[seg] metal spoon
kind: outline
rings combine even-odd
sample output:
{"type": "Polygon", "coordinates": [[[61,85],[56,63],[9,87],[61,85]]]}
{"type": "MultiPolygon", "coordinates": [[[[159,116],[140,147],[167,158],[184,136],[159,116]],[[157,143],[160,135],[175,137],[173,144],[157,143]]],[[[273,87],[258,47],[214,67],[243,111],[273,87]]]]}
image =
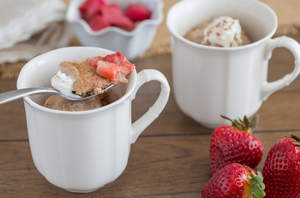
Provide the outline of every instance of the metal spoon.
{"type": "MultiPolygon", "coordinates": [[[[11,91],[5,92],[0,94],[0,104],[2,104],[28,96],[32,95],[41,94],[53,94],[58,95],[68,100],[73,101],[83,101],[91,99],[95,97],[100,94],[84,97],[80,97],[82,96],[76,95],[72,96],[66,95],[61,92],[60,91],[53,88],[25,88],[27,89],[22,89],[11,91]]],[[[106,92],[107,91],[111,88],[114,87],[114,84],[111,84],[111,85],[105,88],[102,93],[106,92]]]]}

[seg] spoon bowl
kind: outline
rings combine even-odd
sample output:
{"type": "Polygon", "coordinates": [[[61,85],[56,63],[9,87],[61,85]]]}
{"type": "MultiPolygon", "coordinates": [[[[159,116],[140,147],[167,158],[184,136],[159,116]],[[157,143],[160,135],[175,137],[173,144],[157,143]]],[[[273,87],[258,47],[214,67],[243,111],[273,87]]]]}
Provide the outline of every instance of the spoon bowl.
{"type": "Polygon", "coordinates": [[[84,101],[91,99],[101,94],[102,94],[110,89],[116,85],[112,84],[110,85],[104,89],[102,93],[89,96],[85,97],[82,97],[78,95],[72,94],[74,95],[66,95],[59,91],[59,90],[52,88],[29,88],[21,89],[5,92],[0,94],[0,104],[2,104],[10,102],[27,96],[41,94],[53,94],[58,95],[68,100],[77,102],[84,101]]]}

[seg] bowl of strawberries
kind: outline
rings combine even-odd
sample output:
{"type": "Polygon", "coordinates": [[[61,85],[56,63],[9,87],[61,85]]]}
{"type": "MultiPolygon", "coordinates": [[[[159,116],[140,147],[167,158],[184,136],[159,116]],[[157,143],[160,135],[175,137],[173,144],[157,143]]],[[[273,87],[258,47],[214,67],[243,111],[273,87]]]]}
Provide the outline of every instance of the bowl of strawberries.
{"type": "Polygon", "coordinates": [[[71,25],[81,44],[85,46],[92,46],[106,48],[115,51],[121,51],[128,59],[133,59],[146,51],[150,47],[158,26],[163,21],[163,3],[159,0],[72,0],[67,13],[67,20],[71,25]]]}

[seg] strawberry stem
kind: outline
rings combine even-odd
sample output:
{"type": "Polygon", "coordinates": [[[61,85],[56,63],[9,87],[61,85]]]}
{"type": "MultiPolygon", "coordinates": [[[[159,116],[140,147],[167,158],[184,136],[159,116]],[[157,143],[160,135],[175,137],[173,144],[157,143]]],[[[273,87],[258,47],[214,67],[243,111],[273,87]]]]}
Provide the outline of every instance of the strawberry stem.
{"type": "Polygon", "coordinates": [[[292,144],[299,146],[300,146],[300,138],[297,136],[292,134],[291,137],[292,138],[296,140],[297,141],[292,144]]]}
{"type": "Polygon", "coordinates": [[[232,120],[232,119],[226,116],[222,115],[221,116],[222,118],[226,120],[229,120],[232,124],[232,126],[239,130],[245,131],[251,133],[252,133],[254,128],[256,127],[258,120],[258,116],[255,116],[251,121],[251,123],[249,120],[246,115],[245,117],[244,115],[243,119],[232,120]]]}
{"type": "Polygon", "coordinates": [[[248,175],[248,180],[250,184],[251,190],[251,191],[253,198],[261,198],[265,197],[266,193],[264,192],[265,188],[265,184],[263,182],[263,177],[260,171],[256,174],[252,169],[251,171],[248,175]]]}

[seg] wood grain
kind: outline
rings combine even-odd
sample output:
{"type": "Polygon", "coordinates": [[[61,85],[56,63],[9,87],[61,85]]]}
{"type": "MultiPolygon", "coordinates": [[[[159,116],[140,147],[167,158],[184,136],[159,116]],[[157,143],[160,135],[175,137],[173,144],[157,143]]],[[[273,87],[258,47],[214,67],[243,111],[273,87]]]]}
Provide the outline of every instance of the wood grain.
{"type": "MultiPolygon", "coordinates": [[[[31,159],[28,142],[26,141],[5,141],[0,143],[0,191],[1,197],[32,197],[47,197],[51,198],[60,197],[92,197],[113,198],[125,198],[134,197],[138,198],[149,197],[157,198],[180,197],[188,198],[193,197],[199,197],[201,189],[210,176],[208,148],[209,150],[209,135],[197,135],[193,135],[154,137],[141,137],[139,141],[132,146],[132,151],[127,168],[122,176],[116,181],[93,193],[87,194],[73,194],[57,188],[48,183],[38,172],[35,168],[31,159]]],[[[270,148],[278,139],[290,134],[285,132],[273,132],[272,135],[260,133],[256,136],[263,141],[267,152],[270,148]]],[[[299,136],[300,132],[292,132],[299,136]]],[[[262,169],[262,163],[258,168],[262,169]]]]}
{"type": "MultiPolygon", "coordinates": [[[[300,111],[300,105],[297,104],[300,99],[300,77],[289,86],[271,96],[262,106],[258,113],[261,117],[261,121],[257,128],[258,131],[289,130],[300,129],[300,114],[296,113],[300,111]],[[284,121],[284,125],[281,121],[280,120],[284,121]]],[[[207,129],[182,113],[179,109],[174,99],[172,92],[170,99],[165,109],[161,115],[143,134],[144,136],[163,135],[172,135],[205,133],[207,134],[212,131],[207,129]]],[[[0,123],[2,127],[0,129],[0,139],[27,139],[25,116],[22,101],[16,101],[11,103],[1,106],[0,111],[0,123]]],[[[136,99],[133,103],[133,121],[141,116],[155,100],[159,92],[159,83],[152,82],[143,86],[137,95],[136,99]]],[[[293,58],[287,50],[279,49],[275,51],[270,68],[270,80],[276,80],[293,69],[293,58]]],[[[166,55],[143,59],[135,61],[138,71],[151,68],[160,70],[168,79],[172,87],[171,66],[171,56],[167,54],[166,55]]],[[[9,80],[0,80],[0,92],[15,89],[15,79],[9,80]]]]}
{"type": "MultiPolygon", "coordinates": [[[[209,159],[208,153],[211,130],[202,126],[181,112],[176,104],[172,93],[169,102],[161,115],[142,135],[136,144],[132,145],[132,150],[127,169],[118,180],[93,193],[87,194],[72,194],[57,188],[47,182],[36,170],[32,161],[28,142],[25,115],[22,100],[0,106],[0,198],[26,197],[35,198],[55,198],[59,197],[67,198],[71,197],[90,198],[190,198],[200,197],[200,192],[203,186],[210,178],[209,159]]],[[[266,153],[277,140],[292,133],[300,135],[300,77],[294,83],[271,96],[262,106],[258,113],[260,117],[260,122],[256,130],[256,135],[264,144],[266,153]]],[[[140,90],[133,104],[133,121],[143,114],[153,102],[159,93],[159,83],[148,83],[140,90]]],[[[282,48],[275,51],[271,63],[269,80],[276,80],[293,69],[293,59],[290,53],[282,48]]],[[[164,55],[135,61],[138,71],[149,68],[158,69],[164,73],[172,86],[171,71],[171,57],[168,53],[164,55]]],[[[15,79],[10,80],[0,80],[0,92],[15,89],[15,79]]],[[[262,169],[262,162],[258,169],[262,169]]],[[[300,40],[300,35],[296,38],[300,40]]]]}

